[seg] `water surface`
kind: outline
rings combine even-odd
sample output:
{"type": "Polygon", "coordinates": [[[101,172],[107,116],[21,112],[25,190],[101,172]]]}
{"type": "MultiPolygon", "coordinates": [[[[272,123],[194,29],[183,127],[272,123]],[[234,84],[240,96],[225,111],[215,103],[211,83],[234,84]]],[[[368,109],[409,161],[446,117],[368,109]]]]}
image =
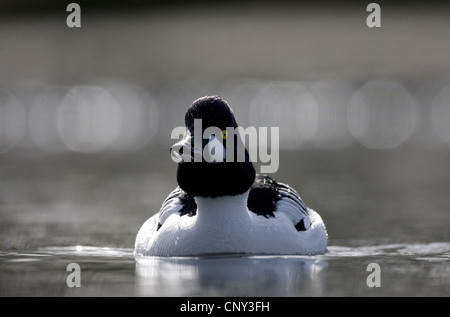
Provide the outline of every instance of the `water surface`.
{"type": "Polygon", "coordinates": [[[280,170],[274,177],[288,183],[298,190],[307,204],[318,211],[324,219],[329,235],[328,253],[320,256],[219,256],[184,258],[152,258],[136,262],[133,253],[134,239],[142,223],[158,210],[166,196],[176,185],[174,163],[167,159],[168,153],[159,147],[132,155],[123,154],[59,155],[24,155],[2,154],[0,170],[0,296],[386,296],[448,296],[450,292],[450,223],[448,187],[450,172],[447,167],[450,153],[406,150],[390,152],[349,149],[343,151],[281,152],[280,170]],[[67,287],[67,265],[78,262],[81,269],[81,288],[67,287]],[[366,282],[369,273],[367,266],[371,263],[379,264],[381,271],[381,287],[369,288],[366,282]]]}
{"type": "Polygon", "coordinates": [[[0,254],[1,281],[1,296],[180,296],[184,297],[207,296],[412,296],[448,296],[450,291],[450,243],[438,242],[425,244],[397,244],[354,247],[330,246],[327,254],[320,256],[273,256],[241,255],[168,258],[157,257],[134,260],[133,249],[107,248],[82,246],[64,247],[45,247],[24,252],[4,252],[0,254]],[[73,272],[65,270],[70,263],[80,264],[81,287],[68,288],[67,277],[73,272]],[[381,287],[368,287],[367,278],[373,272],[366,269],[370,263],[377,263],[380,267],[381,287]]]}

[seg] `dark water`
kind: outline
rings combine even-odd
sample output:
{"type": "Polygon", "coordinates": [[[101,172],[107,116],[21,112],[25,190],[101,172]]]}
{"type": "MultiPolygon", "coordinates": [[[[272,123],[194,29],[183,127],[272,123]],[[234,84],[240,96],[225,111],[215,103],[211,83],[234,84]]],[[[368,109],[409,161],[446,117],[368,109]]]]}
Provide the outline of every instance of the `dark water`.
{"type": "Polygon", "coordinates": [[[157,149],[135,155],[115,154],[31,156],[6,154],[1,157],[0,296],[381,296],[448,296],[450,292],[450,222],[448,188],[450,173],[446,167],[450,154],[446,152],[428,152],[425,160],[421,150],[369,151],[355,148],[344,151],[281,152],[281,167],[275,177],[289,183],[298,189],[307,203],[320,212],[327,226],[330,238],[328,253],[322,256],[218,256],[194,258],[154,258],[136,262],[133,255],[134,238],[141,224],[158,209],[169,191],[175,186],[175,164],[165,158],[165,151],[157,149]],[[81,288],[67,287],[67,266],[72,262],[80,265],[81,288]],[[379,264],[381,287],[369,287],[366,280],[373,271],[367,269],[370,263],[379,264]]]}

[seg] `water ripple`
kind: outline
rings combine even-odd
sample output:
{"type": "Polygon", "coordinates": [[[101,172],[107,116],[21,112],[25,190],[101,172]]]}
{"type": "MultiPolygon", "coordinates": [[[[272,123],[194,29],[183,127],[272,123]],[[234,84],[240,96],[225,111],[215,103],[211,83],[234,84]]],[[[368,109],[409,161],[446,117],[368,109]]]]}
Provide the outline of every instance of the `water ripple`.
{"type": "Polygon", "coordinates": [[[353,257],[376,256],[380,255],[389,256],[418,256],[418,260],[432,259],[435,261],[438,259],[442,261],[450,260],[450,242],[431,242],[433,243],[397,244],[390,244],[371,246],[348,247],[344,246],[329,246],[326,256],[331,257],[353,257]]]}
{"type": "Polygon", "coordinates": [[[0,257],[4,258],[6,262],[30,262],[39,261],[45,258],[56,256],[73,256],[88,257],[111,258],[132,258],[134,249],[128,248],[113,248],[105,247],[83,246],[78,245],[76,246],[62,246],[42,247],[35,250],[29,250],[22,252],[1,252],[0,257]]]}

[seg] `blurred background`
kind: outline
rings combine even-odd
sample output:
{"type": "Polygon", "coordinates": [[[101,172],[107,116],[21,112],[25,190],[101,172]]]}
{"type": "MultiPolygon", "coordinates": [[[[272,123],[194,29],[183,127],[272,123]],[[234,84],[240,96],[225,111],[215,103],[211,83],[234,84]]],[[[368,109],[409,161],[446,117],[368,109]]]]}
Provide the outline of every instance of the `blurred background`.
{"type": "Polygon", "coordinates": [[[241,126],[280,127],[280,168],[272,177],[296,187],[306,203],[322,215],[329,231],[330,244],[359,245],[367,242],[380,243],[449,241],[450,169],[450,7],[440,2],[381,2],[381,28],[369,28],[366,24],[368,2],[288,2],[282,5],[266,1],[261,2],[141,1],[106,1],[77,1],[81,8],[81,28],[69,28],[66,24],[68,1],[0,1],[0,250],[12,250],[54,246],[94,245],[104,247],[133,248],[135,235],[143,222],[158,210],[169,192],[176,186],[176,167],[169,154],[171,129],[183,124],[184,113],[193,100],[204,95],[218,94],[229,102],[241,126]]]}

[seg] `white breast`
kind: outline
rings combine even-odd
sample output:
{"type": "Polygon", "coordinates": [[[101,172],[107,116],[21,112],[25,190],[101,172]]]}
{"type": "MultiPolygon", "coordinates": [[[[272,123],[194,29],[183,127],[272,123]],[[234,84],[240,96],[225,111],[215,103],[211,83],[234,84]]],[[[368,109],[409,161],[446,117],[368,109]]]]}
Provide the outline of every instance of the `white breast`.
{"type": "Polygon", "coordinates": [[[151,256],[179,256],[232,253],[257,254],[322,254],[326,252],[327,240],[327,233],[321,217],[312,209],[308,209],[311,226],[306,231],[297,231],[294,226],[297,220],[289,209],[276,211],[274,217],[267,218],[255,214],[249,211],[246,204],[248,192],[242,195],[213,198],[195,198],[198,208],[196,216],[186,216],[181,217],[176,213],[170,213],[159,230],[157,230],[158,215],[153,216],[141,228],[136,238],[135,251],[136,255],[151,256]]]}

